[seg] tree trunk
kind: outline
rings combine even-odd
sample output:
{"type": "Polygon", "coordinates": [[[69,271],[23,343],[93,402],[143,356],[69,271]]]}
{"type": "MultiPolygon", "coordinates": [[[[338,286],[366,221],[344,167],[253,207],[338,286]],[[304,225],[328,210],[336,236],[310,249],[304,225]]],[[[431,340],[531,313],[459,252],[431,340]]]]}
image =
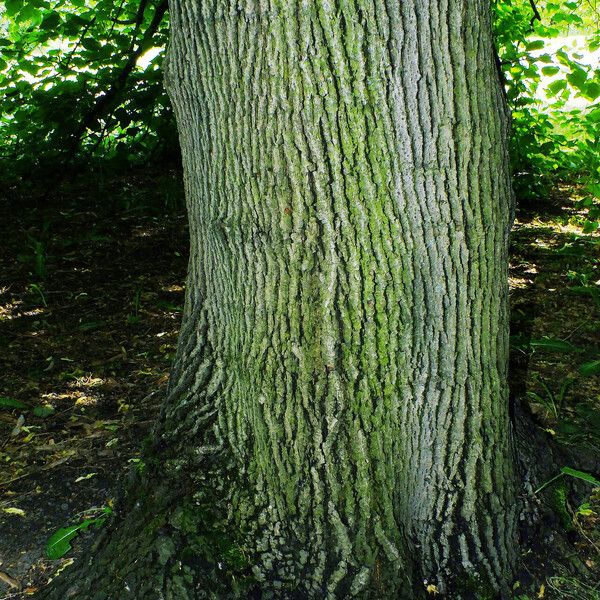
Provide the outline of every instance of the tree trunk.
{"type": "Polygon", "coordinates": [[[512,207],[506,144],[508,117],[495,68],[489,0],[171,0],[172,31],[165,76],[179,125],[190,226],[191,247],[186,304],[177,358],[147,469],[130,489],[121,520],[107,532],[92,563],[69,580],[54,597],[143,598],[259,597],[264,598],[413,598],[424,594],[427,585],[456,599],[477,588],[507,594],[516,554],[515,483],[507,382],[508,344],[507,243],[512,207]]]}

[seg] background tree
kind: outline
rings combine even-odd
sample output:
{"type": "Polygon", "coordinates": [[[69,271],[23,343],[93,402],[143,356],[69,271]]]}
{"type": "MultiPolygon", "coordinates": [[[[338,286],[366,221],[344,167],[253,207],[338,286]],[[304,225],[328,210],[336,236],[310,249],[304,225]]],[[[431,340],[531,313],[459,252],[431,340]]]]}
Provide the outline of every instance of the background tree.
{"type": "Polygon", "coordinates": [[[159,153],[173,153],[174,143],[172,113],[162,83],[159,52],[166,42],[168,22],[165,17],[167,0],[102,0],[91,2],[80,0],[62,0],[53,3],[43,0],[8,0],[3,10],[0,33],[0,85],[3,89],[3,108],[0,124],[3,159],[11,163],[0,175],[10,182],[27,179],[33,170],[37,177],[52,178],[56,173],[56,165],[77,169],[90,168],[90,158],[101,158],[105,168],[114,170],[120,166],[138,164],[159,153]]]}

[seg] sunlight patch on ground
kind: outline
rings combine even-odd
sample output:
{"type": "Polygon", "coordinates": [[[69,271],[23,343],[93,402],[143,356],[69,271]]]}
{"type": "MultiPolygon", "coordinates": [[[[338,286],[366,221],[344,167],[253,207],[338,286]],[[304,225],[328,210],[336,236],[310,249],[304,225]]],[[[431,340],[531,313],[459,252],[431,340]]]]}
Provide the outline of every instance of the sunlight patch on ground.
{"type": "Polygon", "coordinates": [[[509,285],[510,289],[525,289],[529,287],[529,286],[533,284],[532,280],[520,277],[509,277],[509,285]]]}
{"type": "Polygon", "coordinates": [[[543,220],[539,218],[535,218],[530,221],[525,223],[515,222],[519,229],[530,230],[539,229],[543,228],[549,230],[548,233],[552,233],[592,237],[600,237],[600,231],[585,232],[582,225],[580,225],[572,219],[567,222],[559,222],[555,220],[543,220]]]}
{"type": "Polygon", "coordinates": [[[22,315],[18,311],[19,306],[20,306],[24,303],[19,300],[13,300],[4,305],[0,305],[0,321],[9,320],[17,318],[22,315]]]}
{"type": "Polygon", "coordinates": [[[551,244],[549,243],[545,240],[538,238],[536,238],[533,242],[528,245],[532,246],[536,246],[540,248],[547,249],[549,250],[554,248],[556,244],[551,244]]]}
{"type": "Polygon", "coordinates": [[[60,393],[56,392],[50,392],[39,395],[41,399],[48,401],[67,400],[72,400],[76,401],[81,397],[81,393],[75,390],[60,393]]]}
{"type": "Polygon", "coordinates": [[[173,285],[164,286],[160,289],[163,291],[168,292],[179,293],[184,291],[184,287],[182,285],[172,284],[173,285]]]}
{"type": "Polygon", "coordinates": [[[94,405],[98,404],[98,398],[91,396],[83,395],[79,397],[78,397],[75,403],[78,406],[87,406],[94,405]]]}
{"type": "Polygon", "coordinates": [[[69,384],[69,387],[80,389],[81,388],[89,388],[98,387],[105,384],[105,380],[99,377],[95,377],[90,374],[82,377],[77,377],[74,381],[69,384]]]}
{"type": "Polygon", "coordinates": [[[87,390],[72,389],[61,392],[49,392],[40,395],[40,398],[48,403],[52,404],[53,403],[69,401],[74,403],[78,407],[98,405],[101,398],[91,394],[87,390]]]}
{"type": "Polygon", "coordinates": [[[27,311],[25,311],[19,314],[19,316],[36,316],[45,312],[45,308],[37,308],[27,311]]]}

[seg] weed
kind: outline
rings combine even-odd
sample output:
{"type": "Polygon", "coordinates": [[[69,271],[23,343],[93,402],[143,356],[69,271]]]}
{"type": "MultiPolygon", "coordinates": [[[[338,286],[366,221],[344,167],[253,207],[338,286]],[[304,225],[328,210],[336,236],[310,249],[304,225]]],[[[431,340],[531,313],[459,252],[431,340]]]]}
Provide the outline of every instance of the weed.
{"type": "Polygon", "coordinates": [[[134,294],[134,296],[131,304],[132,308],[132,312],[126,317],[126,325],[133,325],[139,323],[141,319],[139,314],[141,303],[141,289],[137,288],[134,294]]]}
{"type": "Polygon", "coordinates": [[[29,291],[38,295],[39,298],[44,307],[47,308],[47,304],[45,296],[42,289],[40,285],[33,283],[28,286],[29,291]]]}
{"type": "Polygon", "coordinates": [[[576,380],[569,377],[563,379],[556,393],[542,378],[538,376],[537,381],[542,387],[545,393],[541,394],[531,391],[528,392],[528,396],[534,401],[544,406],[558,422],[561,418],[565,403],[567,393],[576,380]]]}

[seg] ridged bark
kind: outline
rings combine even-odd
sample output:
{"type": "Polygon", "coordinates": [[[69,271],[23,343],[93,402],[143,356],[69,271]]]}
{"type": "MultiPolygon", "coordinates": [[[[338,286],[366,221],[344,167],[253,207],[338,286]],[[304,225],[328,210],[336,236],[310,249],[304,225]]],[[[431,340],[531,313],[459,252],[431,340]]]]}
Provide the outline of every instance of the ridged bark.
{"type": "Polygon", "coordinates": [[[171,42],[165,75],[179,125],[190,226],[191,249],[185,315],[170,390],[156,435],[164,449],[163,471],[180,491],[168,503],[169,549],[159,571],[138,585],[132,598],[150,598],[154,580],[166,598],[195,598],[211,591],[202,582],[202,564],[185,562],[186,578],[176,584],[165,564],[181,554],[181,506],[192,499],[219,507],[219,520],[251,567],[253,595],[266,598],[410,598],[424,593],[426,582],[458,599],[466,589],[483,588],[507,591],[516,554],[515,495],[508,399],[507,238],[511,223],[511,194],[506,147],[507,115],[493,59],[489,0],[171,0],[171,42]]]}

